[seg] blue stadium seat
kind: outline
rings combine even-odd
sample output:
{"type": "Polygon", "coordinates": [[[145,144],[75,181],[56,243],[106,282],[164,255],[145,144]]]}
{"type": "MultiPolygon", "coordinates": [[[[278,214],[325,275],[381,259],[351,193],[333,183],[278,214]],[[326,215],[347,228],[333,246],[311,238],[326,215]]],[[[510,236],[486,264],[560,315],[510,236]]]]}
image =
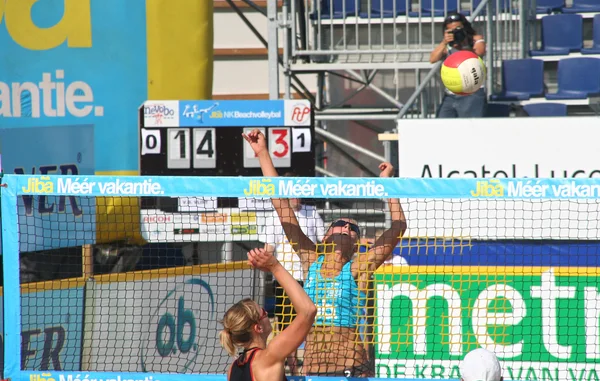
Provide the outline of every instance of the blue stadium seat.
{"type": "Polygon", "coordinates": [[[510,116],[511,106],[506,104],[489,103],[487,106],[486,113],[486,117],[508,117],[510,116]]]}
{"type": "MultiPolygon", "coordinates": [[[[510,12],[511,8],[511,0],[500,0],[501,8],[499,13],[505,13],[510,12]]],[[[472,9],[466,10],[461,9],[460,12],[466,16],[469,16],[480,4],[483,0],[473,0],[472,5],[472,9]]],[[[498,0],[490,0],[492,4],[492,10],[495,12],[497,5],[498,0]]],[[[487,11],[487,7],[485,7],[479,15],[485,15],[487,11]]],[[[515,11],[518,9],[514,8],[511,10],[515,11]]]]}
{"type": "Polygon", "coordinates": [[[600,14],[596,14],[593,19],[593,46],[590,48],[586,48],[581,50],[582,55],[583,54],[600,54],[600,14]]]}
{"type": "MultiPolygon", "coordinates": [[[[321,0],[321,12],[320,17],[322,20],[333,19],[343,19],[350,16],[358,16],[358,12],[360,9],[361,4],[361,0],[321,0]]],[[[310,18],[314,20],[318,19],[319,16],[317,12],[311,14],[310,18]]]]}
{"type": "Polygon", "coordinates": [[[579,57],[562,59],[558,63],[558,93],[546,94],[546,99],[552,100],[571,99],[586,99],[593,95],[600,95],[600,58],[579,57]]]}
{"type": "Polygon", "coordinates": [[[596,0],[573,0],[573,3],[571,7],[563,7],[562,10],[563,13],[575,13],[596,12],[600,12],[600,1],[596,0]]]}
{"type": "Polygon", "coordinates": [[[523,107],[529,116],[535,117],[546,116],[567,116],[567,105],[562,103],[553,103],[547,102],[545,103],[539,103],[524,105],[523,107]]]}
{"type": "Polygon", "coordinates": [[[410,17],[417,17],[420,15],[423,17],[445,17],[448,13],[457,12],[458,8],[458,0],[421,0],[421,9],[420,14],[417,12],[409,12],[410,17]]]}
{"type": "Polygon", "coordinates": [[[581,51],[583,45],[583,19],[581,15],[571,14],[559,14],[555,15],[550,15],[542,18],[542,49],[530,52],[530,56],[561,55],[567,55],[571,52],[581,51]]]}
{"type": "Polygon", "coordinates": [[[552,12],[559,11],[565,6],[565,0],[536,0],[536,14],[551,14],[552,12]]]}
{"type": "MultiPolygon", "coordinates": [[[[361,12],[360,15],[361,18],[391,18],[395,17],[399,15],[405,15],[407,11],[407,0],[371,0],[371,8],[370,12],[361,12]]],[[[408,1],[410,5],[410,0],[408,0],[408,1]]]]}
{"type": "Polygon", "coordinates": [[[503,88],[501,93],[492,95],[490,100],[526,100],[532,97],[540,97],[544,95],[544,77],[543,61],[535,59],[518,59],[516,60],[504,60],[502,66],[502,80],[503,88]]]}

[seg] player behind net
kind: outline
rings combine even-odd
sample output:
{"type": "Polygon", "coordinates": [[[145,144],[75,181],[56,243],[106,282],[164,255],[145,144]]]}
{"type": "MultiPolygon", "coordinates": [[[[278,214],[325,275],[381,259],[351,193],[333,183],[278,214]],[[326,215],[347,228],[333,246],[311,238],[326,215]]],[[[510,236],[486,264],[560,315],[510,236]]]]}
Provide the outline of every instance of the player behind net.
{"type": "MultiPolygon", "coordinates": [[[[332,223],[325,234],[323,245],[316,245],[303,233],[287,199],[272,199],[273,205],[278,214],[282,226],[289,241],[300,258],[305,279],[305,290],[317,307],[317,315],[314,325],[306,339],[303,373],[307,375],[334,376],[373,376],[373,370],[369,365],[366,349],[360,337],[359,324],[364,315],[366,295],[372,275],[391,255],[407,227],[405,215],[398,199],[392,199],[388,201],[392,222],[391,227],[382,234],[368,251],[356,253],[360,236],[360,229],[355,220],[348,218],[340,218],[332,223]]],[[[256,128],[244,137],[257,155],[264,177],[274,177],[278,175],[267,149],[265,136],[256,128]]],[[[379,177],[392,177],[394,168],[388,163],[382,163],[379,167],[381,172],[379,177]]]]}
{"type": "Polygon", "coordinates": [[[288,295],[296,312],[296,316],[286,330],[277,336],[267,345],[267,339],[271,333],[272,328],[266,311],[251,299],[244,299],[230,307],[224,316],[222,323],[224,328],[220,333],[221,345],[227,350],[230,355],[235,356],[237,348],[244,348],[230,368],[228,374],[228,381],[251,381],[255,380],[270,381],[279,381],[286,380],[284,369],[285,359],[301,345],[309,331],[314,321],[316,313],[316,307],[300,285],[272,254],[268,253],[261,247],[248,252],[248,262],[253,267],[266,272],[271,272],[288,295]]]}

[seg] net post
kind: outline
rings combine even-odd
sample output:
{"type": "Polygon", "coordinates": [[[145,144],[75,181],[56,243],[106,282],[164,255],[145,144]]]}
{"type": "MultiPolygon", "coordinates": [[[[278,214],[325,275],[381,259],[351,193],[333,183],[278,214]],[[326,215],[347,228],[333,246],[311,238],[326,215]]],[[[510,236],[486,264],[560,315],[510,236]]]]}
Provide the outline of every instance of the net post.
{"type": "Polygon", "coordinates": [[[21,381],[21,309],[20,286],[19,243],[19,230],[17,202],[17,183],[12,175],[3,175],[1,180],[0,193],[0,202],[2,213],[2,253],[3,275],[3,298],[4,338],[3,342],[4,348],[4,362],[3,377],[15,381],[21,381]]]}
{"type": "Polygon", "coordinates": [[[91,244],[87,244],[82,246],[82,273],[83,279],[87,281],[91,277],[93,276],[93,249],[91,244]]]}

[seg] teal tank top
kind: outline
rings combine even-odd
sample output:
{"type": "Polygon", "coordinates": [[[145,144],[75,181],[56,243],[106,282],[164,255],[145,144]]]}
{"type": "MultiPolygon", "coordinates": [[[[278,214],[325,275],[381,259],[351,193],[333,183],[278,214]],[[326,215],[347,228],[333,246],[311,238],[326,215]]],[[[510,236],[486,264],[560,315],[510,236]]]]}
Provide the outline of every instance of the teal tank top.
{"type": "Polygon", "coordinates": [[[352,261],[345,264],[340,273],[335,278],[326,278],[322,277],[320,272],[325,256],[321,255],[310,267],[306,279],[304,289],[317,308],[317,314],[314,325],[321,326],[356,327],[358,323],[365,315],[364,308],[366,304],[366,299],[363,292],[360,292],[351,271],[352,261]]]}

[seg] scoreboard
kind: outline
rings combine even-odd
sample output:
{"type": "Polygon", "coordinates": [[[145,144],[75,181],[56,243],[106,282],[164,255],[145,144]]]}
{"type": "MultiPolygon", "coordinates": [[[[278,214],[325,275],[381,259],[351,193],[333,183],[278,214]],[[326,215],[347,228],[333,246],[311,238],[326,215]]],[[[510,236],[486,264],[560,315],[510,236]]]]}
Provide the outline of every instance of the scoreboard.
{"type": "Polygon", "coordinates": [[[242,137],[242,132],[246,133],[255,128],[261,129],[266,137],[269,150],[275,166],[281,174],[292,170],[299,176],[313,177],[315,173],[314,140],[314,117],[312,108],[309,102],[304,100],[275,100],[273,101],[146,101],[140,111],[140,167],[141,175],[197,176],[262,176],[260,166],[251,148],[242,137]]]}
{"type": "MultiPolygon", "coordinates": [[[[263,176],[257,157],[242,135],[258,127],[265,134],[268,148],[274,164],[280,175],[292,170],[298,177],[315,177],[314,112],[309,101],[304,100],[224,101],[201,100],[197,101],[145,101],[139,111],[139,144],[140,174],[146,176],[263,176]]],[[[200,241],[246,240],[255,239],[257,226],[261,224],[261,218],[273,209],[269,199],[193,198],[158,198],[142,198],[142,235],[150,242],[171,242],[182,238],[200,241]]]]}

